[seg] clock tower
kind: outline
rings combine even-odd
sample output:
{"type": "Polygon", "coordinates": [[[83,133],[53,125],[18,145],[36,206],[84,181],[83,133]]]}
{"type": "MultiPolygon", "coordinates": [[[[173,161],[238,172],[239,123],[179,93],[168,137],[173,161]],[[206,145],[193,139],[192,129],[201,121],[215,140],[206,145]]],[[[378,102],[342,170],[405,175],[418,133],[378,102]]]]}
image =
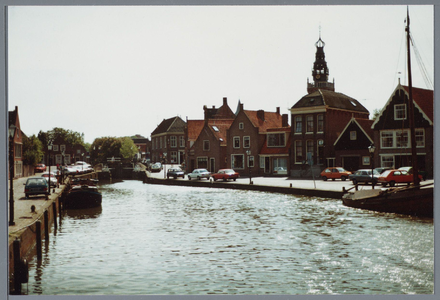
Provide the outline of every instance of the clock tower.
{"type": "Polygon", "coordinates": [[[315,44],[316,48],[317,48],[315,56],[315,61],[313,65],[312,74],[314,82],[310,84],[308,79],[307,89],[309,94],[314,92],[320,89],[324,89],[334,91],[334,83],[328,82],[329,68],[328,70],[327,64],[325,60],[325,56],[324,49],[325,43],[321,38],[321,34],[320,32],[319,39],[315,44]]]}

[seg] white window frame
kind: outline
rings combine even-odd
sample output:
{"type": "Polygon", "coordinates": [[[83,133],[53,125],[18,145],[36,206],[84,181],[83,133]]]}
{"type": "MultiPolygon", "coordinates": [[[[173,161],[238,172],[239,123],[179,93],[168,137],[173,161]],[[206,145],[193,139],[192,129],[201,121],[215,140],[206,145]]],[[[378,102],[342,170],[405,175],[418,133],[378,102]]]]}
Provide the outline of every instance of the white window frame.
{"type": "Polygon", "coordinates": [[[254,166],[254,156],[248,156],[248,159],[247,164],[249,168],[255,167],[254,166]]]}
{"type": "Polygon", "coordinates": [[[59,147],[59,146],[54,144],[53,147],[52,151],[58,151],[59,147]]]}
{"type": "Polygon", "coordinates": [[[241,122],[239,124],[239,129],[242,130],[244,129],[244,124],[245,123],[241,122]]]}
{"type": "Polygon", "coordinates": [[[250,148],[250,136],[243,136],[243,148],[250,148]],[[246,145],[246,140],[248,143],[247,147],[246,145]]]}
{"type": "Polygon", "coordinates": [[[265,168],[265,157],[264,156],[260,156],[260,168],[263,169],[265,168]]]}
{"type": "Polygon", "coordinates": [[[394,168],[395,163],[395,159],[394,155],[382,155],[381,158],[381,167],[385,167],[394,168]],[[387,159],[385,158],[391,159],[387,161],[385,159],[387,159]],[[391,160],[393,162],[390,165],[391,160]]]}
{"type": "Polygon", "coordinates": [[[357,131],[350,131],[350,140],[357,140],[357,131]]]}
{"type": "Polygon", "coordinates": [[[170,136],[170,147],[173,148],[177,148],[177,136],[170,136]]]}
{"type": "Polygon", "coordinates": [[[185,140],[184,136],[179,136],[180,146],[181,147],[185,147],[185,140]]]}
{"type": "Polygon", "coordinates": [[[296,140],[294,144],[295,148],[294,149],[295,160],[295,164],[302,164],[302,162],[304,159],[304,148],[303,141],[301,140],[296,140]],[[299,162],[297,159],[298,156],[297,151],[298,147],[297,143],[301,143],[301,159],[299,162]]]}
{"type": "Polygon", "coordinates": [[[241,170],[245,169],[245,165],[246,165],[244,154],[232,154],[231,157],[231,168],[236,169],[241,170]],[[233,159],[237,156],[241,156],[242,157],[243,165],[241,168],[236,166],[235,165],[235,159],[233,159]]]}
{"type": "Polygon", "coordinates": [[[267,147],[285,147],[286,145],[286,136],[285,132],[281,132],[277,133],[268,133],[267,136],[267,147]],[[269,145],[270,135],[283,135],[284,137],[284,144],[280,145],[269,145]]]}
{"type": "Polygon", "coordinates": [[[420,129],[415,129],[415,134],[416,148],[424,148],[425,146],[425,132],[424,128],[418,128],[420,129]],[[420,141],[418,141],[418,139],[419,137],[420,141]]]}
{"type": "Polygon", "coordinates": [[[234,136],[233,139],[233,148],[236,149],[240,149],[240,136],[234,136]],[[236,141],[238,141],[238,148],[236,145],[236,141]]]}
{"type": "Polygon", "coordinates": [[[170,151],[171,164],[172,163],[177,163],[178,161],[177,151],[170,151]]]}
{"type": "Polygon", "coordinates": [[[406,120],[407,116],[407,108],[406,104],[395,104],[394,107],[394,120],[406,120]],[[404,116],[402,117],[398,116],[398,115],[403,112],[404,116]]]}
{"type": "Polygon", "coordinates": [[[313,115],[307,115],[306,118],[306,133],[310,133],[309,134],[314,132],[314,120],[313,115]],[[311,118],[311,123],[310,121],[311,127],[311,131],[309,131],[309,118],[311,118]]]}
{"type": "Polygon", "coordinates": [[[322,133],[324,132],[324,115],[322,114],[318,114],[317,117],[317,132],[322,133]],[[320,124],[321,122],[321,127],[323,128],[320,128],[320,124]],[[322,118],[322,120],[319,119],[322,118]]]}
{"type": "Polygon", "coordinates": [[[295,119],[295,134],[301,134],[303,130],[303,123],[302,116],[295,116],[294,121],[295,119]],[[300,124],[300,126],[297,125],[300,124]]]}
{"type": "Polygon", "coordinates": [[[363,165],[370,165],[370,156],[363,156],[362,159],[363,165]]]}
{"type": "Polygon", "coordinates": [[[400,130],[385,130],[380,132],[380,143],[381,149],[405,149],[410,147],[410,142],[411,144],[410,138],[410,134],[409,129],[402,130],[398,129],[400,130]],[[403,145],[399,145],[400,142],[398,140],[399,136],[402,132],[406,135],[407,139],[407,143],[403,145]],[[384,136],[385,134],[389,135],[385,138],[389,139],[393,139],[392,140],[391,146],[384,146],[384,136]]]}
{"type": "Polygon", "coordinates": [[[210,151],[210,141],[208,140],[203,140],[203,151],[210,151]],[[205,146],[207,143],[207,149],[205,146]]]}

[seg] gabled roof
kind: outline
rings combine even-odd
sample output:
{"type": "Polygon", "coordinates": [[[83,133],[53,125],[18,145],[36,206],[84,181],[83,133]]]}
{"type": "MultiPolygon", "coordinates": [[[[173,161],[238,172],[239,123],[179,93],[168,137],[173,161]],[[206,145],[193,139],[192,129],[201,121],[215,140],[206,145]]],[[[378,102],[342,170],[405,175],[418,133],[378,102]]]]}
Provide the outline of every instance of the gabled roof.
{"type": "Polygon", "coordinates": [[[243,110],[244,112],[255,127],[258,127],[259,131],[259,133],[265,133],[269,130],[267,129],[278,128],[282,128],[282,117],[279,113],[275,112],[258,111],[243,110]],[[264,114],[264,118],[260,118],[259,116],[263,112],[264,114]]]}
{"type": "Polygon", "coordinates": [[[369,114],[369,111],[360,103],[355,99],[348,96],[344,94],[328,90],[322,89],[318,89],[318,90],[303,97],[295,104],[293,105],[291,109],[306,108],[322,106],[329,108],[345,110],[356,112],[365,113],[369,114]]]}
{"type": "Polygon", "coordinates": [[[223,146],[227,144],[227,131],[230,127],[232,124],[234,120],[210,120],[207,125],[215,137],[216,139],[220,141],[220,145],[223,146]]]}
{"type": "Polygon", "coordinates": [[[187,120],[187,126],[188,138],[187,136],[188,141],[196,141],[200,133],[204,126],[205,122],[204,120],[187,120]]]}
{"type": "Polygon", "coordinates": [[[180,117],[176,116],[176,117],[165,119],[160,123],[152,133],[151,135],[154,135],[169,132],[175,132],[184,131],[184,123],[185,123],[180,117]]]}
{"type": "MultiPolygon", "coordinates": [[[[432,125],[434,120],[434,106],[433,108],[434,99],[433,90],[422,89],[413,87],[412,89],[412,93],[414,105],[422,114],[425,119],[432,125]]],[[[399,83],[389,98],[387,102],[382,109],[372,125],[372,129],[378,123],[386,109],[393,99],[393,95],[394,96],[398,90],[403,90],[409,99],[409,86],[404,86],[399,83]]]]}
{"type": "Polygon", "coordinates": [[[340,139],[342,137],[349,126],[354,123],[356,125],[357,125],[364,134],[370,141],[372,143],[374,143],[373,139],[374,135],[374,130],[372,129],[372,125],[374,121],[375,120],[356,118],[352,118],[347,124],[346,126],[339,135],[333,145],[336,145],[340,139]]]}

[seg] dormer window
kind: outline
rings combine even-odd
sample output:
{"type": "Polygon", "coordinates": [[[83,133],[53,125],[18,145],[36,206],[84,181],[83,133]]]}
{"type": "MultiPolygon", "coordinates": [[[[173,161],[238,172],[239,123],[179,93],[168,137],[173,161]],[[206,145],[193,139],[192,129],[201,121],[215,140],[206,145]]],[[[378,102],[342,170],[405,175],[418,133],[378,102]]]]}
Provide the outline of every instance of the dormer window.
{"type": "Polygon", "coordinates": [[[406,104],[398,104],[394,105],[394,119],[397,120],[406,120],[406,104]]]}

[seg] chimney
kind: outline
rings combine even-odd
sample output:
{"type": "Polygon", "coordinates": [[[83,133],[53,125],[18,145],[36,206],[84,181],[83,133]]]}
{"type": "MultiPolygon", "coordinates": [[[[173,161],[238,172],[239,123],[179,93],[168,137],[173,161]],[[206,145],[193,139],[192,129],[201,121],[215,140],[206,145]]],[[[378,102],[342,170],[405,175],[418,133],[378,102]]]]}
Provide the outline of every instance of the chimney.
{"type": "Polygon", "coordinates": [[[280,114],[280,107],[276,107],[276,113],[279,114],[280,114]]]}
{"type": "Polygon", "coordinates": [[[227,97],[223,97],[223,105],[226,106],[227,104],[227,97]]]}
{"type": "Polygon", "coordinates": [[[208,109],[206,105],[203,106],[204,112],[204,118],[206,124],[208,120],[208,109]]]}
{"type": "Polygon", "coordinates": [[[257,113],[257,117],[262,120],[264,121],[264,110],[258,110],[257,113]]]}
{"type": "Polygon", "coordinates": [[[282,117],[282,127],[287,127],[289,126],[288,121],[288,114],[283,114],[282,117]]]}

